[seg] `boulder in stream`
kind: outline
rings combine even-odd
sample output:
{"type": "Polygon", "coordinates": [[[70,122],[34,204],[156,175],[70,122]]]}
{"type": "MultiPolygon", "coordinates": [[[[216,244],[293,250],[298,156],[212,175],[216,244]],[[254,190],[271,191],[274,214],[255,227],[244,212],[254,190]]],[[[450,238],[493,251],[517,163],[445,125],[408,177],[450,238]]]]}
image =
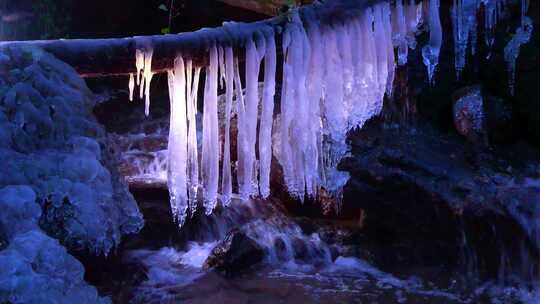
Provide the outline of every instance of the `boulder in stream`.
{"type": "Polygon", "coordinates": [[[225,274],[225,276],[234,276],[262,261],[264,256],[264,251],[256,242],[240,230],[234,229],[219,243],[213,248],[207,259],[204,263],[203,268],[208,269],[212,268],[225,274]]]}

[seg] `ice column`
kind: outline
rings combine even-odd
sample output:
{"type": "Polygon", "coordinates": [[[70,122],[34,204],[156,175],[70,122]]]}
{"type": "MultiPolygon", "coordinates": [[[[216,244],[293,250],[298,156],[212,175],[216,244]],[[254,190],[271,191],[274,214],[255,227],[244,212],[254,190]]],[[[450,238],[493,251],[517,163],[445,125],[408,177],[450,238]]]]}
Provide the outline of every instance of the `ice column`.
{"type": "Polygon", "coordinates": [[[134,81],[134,77],[132,73],[130,73],[129,83],[128,88],[129,86],[129,100],[132,101],[133,101],[133,94],[135,85],[134,81]]]}
{"type": "Polygon", "coordinates": [[[259,137],[259,193],[263,198],[267,198],[270,193],[270,172],[272,156],[272,132],[274,105],[275,85],[276,63],[276,48],[274,34],[274,30],[270,29],[264,33],[265,35],[265,40],[264,83],[261,110],[259,137]]]}
{"type": "MultiPolygon", "coordinates": [[[[256,165],[256,156],[255,149],[259,99],[258,94],[258,78],[262,56],[261,56],[253,39],[248,39],[246,43],[246,87],[244,111],[244,115],[240,116],[238,122],[239,128],[244,128],[242,145],[243,157],[237,160],[242,163],[242,175],[239,174],[239,193],[241,197],[245,199],[258,193],[258,187],[256,165]]],[[[264,48],[264,44],[260,47],[264,48]]]]}
{"type": "MultiPolygon", "coordinates": [[[[152,71],[152,64],[153,50],[152,46],[145,42],[147,44],[145,46],[137,49],[136,52],[136,71],[137,69],[136,82],[139,86],[140,92],[140,98],[146,97],[145,102],[145,115],[148,116],[149,114],[150,100],[150,85],[154,74],[152,71]]],[[[130,78],[130,100],[132,100],[132,96],[131,91],[132,81],[130,78]]]]}
{"type": "MultiPolygon", "coordinates": [[[[306,171],[313,168],[307,168],[306,160],[313,157],[308,154],[317,152],[309,149],[310,135],[309,128],[310,118],[309,99],[306,85],[308,69],[310,62],[310,44],[297,11],[296,12],[291,15],[291,22],[287,27],[283,35],[283,50],[285,58],[283,69],[283,84],[281,104],[281,128],[280,133],[281,145],[280,161],[282,165],[285,182],[289,192],[293,197],[303,200],[305,195],[306,185],[306,171]]],[[[336,91],[342,91],[342,81],[336,87],[336,91]]],[[[339,57],[337,47],[335,47],[333,56],[339,57]]],[[[332,108],[336,109],[340,107],[336,105],[332,108]]]]}
{"type": "Polygon", "coordinates": [[[206,75],[204,95],[203,130],[202,159],[201,163],[204,199],[204,206],[207,214],[211,214],[217,203],[217,197],[219,174],[219,158],[220,154],[219,148],[217,103],[218,67],[218,51],[214,44],[210,49],[210,63],[206,70],[206,75]]]}
{"type": "Polygon", "coordinates": [[[392,21],[394,35],[393,36],[393,44],[397,46],[398,50],[398,61],[399,65],[403,65],[407,63],[408,49],[409,48],[407,40],[407,27],[406,12],[403,4],[403,0],[396,0],[396,5],[393,11],[393,16],[392,21]]]}
{"type": "Polygon", "coordinates": [[[428,76],[430,83],[433,83],[433,78],[436,66],[438,65],[440,51],[442,43],[442,29],[440,20],[439,9],[439,0],[428,0],[428,6],[429,8],[427,16],[429,29],[430,33],[430,39],[428,45],[424,46],[422,50],[423,61],[427,68],[428,72],[428,76]]]}
{"type": "Polygon", "coordinates": [[[416,33],[418,32],[418,28],[421,21],[422,11],[422,7],[423,7],[422,3],[415,4],[415,0],[409,0],[408,4],[405,8],[406,14],[407,38],[408,45],[410,49],[415,49],[417,44],[416,39],[416,33]]]}
{"type": "Polygon", "coordinates": [[[198,154],[197,131],[196,117],[197,111],[197,97],[201,67],[192,68],[192,60],[188,60],[187,67],[187,108],[188,130],[188,143],[187,147],[188,159],[188,177],[189,197],[190,213],[193,217],[197,207],[197,197],[199,185],[199,163],[198,154]]]}
{"type": "Polygon", "coordinates": [[[186,87],[185,68],[183,58],[180,56],[175,59],[174,72],[169,72],[168,74],[170,101],[171,108],[168,150],[169,155],[168,160],[168,185],[170,193],[171,207],[174,216],[180,226],[182,226],[185,220],[188,208],[187,173],[187,125],[186,102],[186,87]]]}
{"type": "Polygon", "coordinates": [[[451,10],[451,15],[453,27],[455,62],[455,68],[458,80],[460,77],[461,73],[465,67],[466,53],[470,40],[474,52],[477,36],[477,20],[478,0],[454,0],[453,6],[451,10]]]}
{"type": "Polygon", "coordinates": [[[145,91],[145,115],[147,116],[149,115],[150,101],[150,88],[152,79],[154,74],[153,74],[151,70],[153,53],[153,49],[149,48],[145,53],[144,60],[144,68],[143,75],[145,91]]]}
{"type": "Polygon", "coordinates": [[[520,49],[522,45],[528,43],[531,37],[533,29],[533,22],[529,17],[525,16],[523,20],[523,25],[519,27],[514,35],[504,49],[504,58],[507,64],[509,83],[510,92],[513,96],[515,92],[515,78],[516,62],[519,55],[520,49]]]}
{"type": "Polygon", "coordinates": [[[222,201],[224,205],[228,205],[230,203],[232,192],[231,160],[230,153],[230,123],[234,90],[234,60],[232,47],[226,46],[224,52],[224,68],[226,91],[226,101],[224,117],[225,121],[223,152],[222,175],[221,191],[222,195],[222,201]]]}

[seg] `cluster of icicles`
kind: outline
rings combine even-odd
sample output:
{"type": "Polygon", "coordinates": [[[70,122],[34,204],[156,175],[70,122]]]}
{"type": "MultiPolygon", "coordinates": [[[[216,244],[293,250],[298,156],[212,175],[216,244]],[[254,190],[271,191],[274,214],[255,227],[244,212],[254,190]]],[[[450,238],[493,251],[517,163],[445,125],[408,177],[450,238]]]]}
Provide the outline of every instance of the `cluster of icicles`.
{"type": "MultiPolygon", "coordinates": [[[[465,66],[467,49],[470,45],[472,55],[476,54],[478,35],[478,28],[479,24],[478,19],[480,9],[484,8],[484,39],[487,47],[490,51],[495,43],[495,29],[498,22],[505,14],[505,9],[509,6],[510,2],[514,2],[517,0],[454,0],[451,12],[453,27],[454,46],[455,58],[455,67],[458,79],[465,66]]],[[[532,20],[527,15],[530,0],[521,0],[521,25],[506,46],[504,50],[504,57],[508,67],[509,77],[509,86],[511,94],[514,94],[515,68],[521,45],[527,43],[530,39],[533,28],[532,20]]]]}
{"type": "MultiPolygon", "coordinates": [[[[385,93],[391,93],[396,63],[394,47],[398,48],[400,65],[406,63],[408,49],[416,47],[415,34],[422,18],[421,7],[412,1],[410,6],[398,1],[393,10],[388,3],[377,4],[338,24],[325,24],[317,18],[316,8],[303,9],[303,19],[298,11],[292,11],[282,34],[283,68],[280,109],[275,109],[277,55],[274,28],[270,25],[258,25],[252,36],[245,41],[242,54],[236,54],[231,46],[212,43],[209,48],[209,64],[206,68],[205,79],[202,127],[202,148],[198,149],[197,134],[197,94],[201,69],[179,53],[174,63],[174,69],[168,72],[171,111],[168,150],[168,185],[171,196],[171,206],[176,221],[181,226],[189,214],[194,214],[201,197],[206,214],[212,213],[218,202],[227,207],[233,196],[233,184],[239,198],[268,197],[270,193],[270,171],[273,154],[282,166],[285,185],[289,193],[299,200],[316,197],[320,188],[338,196],[349,175],[336,169],[337,164],[347,152],[346,135],[350,129],[360,127],[369,119],[381,111],[385,93]],[[218,87],[220,83],[225,89],[225,113],[218,115],[218,87]],[[241,81],[238,55],[245,58],[245,84],[241,81]],[[263,61],[264,65],[264,81],[261,97],[258,82],[263,61]],[[237,133],[231,134],[230,123],[234,114],[237,120],[237,133]],[[237,151],[231,151],[231,138],[236,135],[237,151]],[[272,133],[278,133],[278,144],[273,144],[272,133]],[[236,164],[231,163],[231,155],[236,152],[236,164]],[[220,125],[225,125],[220,141],[220,125]]],[[[144,85],[148,111],[152,48],[146,47],[137,51],[136,60],[137,75],[130,77],[130,99],[137,81],[142,97],[144,85]]],[[[250,25],[231,22],[222,26],[227,32],[238,32],[250,25]]]]}
{"type": "MultiPolygon", "coordinates": [[[[207,214],[211,214],[219,201],[224,207],[230,203],[234,188],[239,198],[268,197],[270,193],[270,170],[273,155],[282,167],[285,185],[290,195],[300,200],[316,197],[320,189],[324,189],[339,199],[342,188],[348,179],[348,174],[337,170],[337,165],[347,152],[346,135],[352,129],[362,127],[365,122],[381,112],[385,94],[391,94],[396,66],[406,64],[409,49],[416,49],[416,38],[421,24],[429,33],[429,41],[421,50],[431,83],[438,63],[443,36],[439,12],[439,0],[432,0],[417,4],[415,0],[397,0],[392,8],[388,2],[376,4],[342,20],[329,24],[320,20],[317,13],[318,5],[290,12],[288,21],[282,33],[283,67],[280,108],[275,109],[277,55],[274,28],[268,24],[224,23],[223,30],[229,33],[253,32],[248,39],[244,37],[242,54],[236,54],[230,44],[209,43],[209,63],[205,71],[202,129],[202,148],[198,148],[197,126],[198,91],[201,68],[194,65],[190,58],[178,53],[173,70],[168,71],[171,110],[168,152],[168,183],[173,214],[179,225],[183,224],[187,216],[195,213],[200,199],[207,214]],[[218,89],[219,85],[225,92],[224,113],[218,114],[218,89]],[[245,84],[242,83],[238,56],[245,58],[245,84]],[[261,97],[258,83],[261,66],[264,61],[264,81],[261,97]],[[237,118],[237,133],[231,133],[231,120],[237,118]],[[231,139],[235,135],[237,151],[231,151],[231,139]],[[235,152],[237,161],[233,164],[231,154],[235,152]]],[[[474,51],[477,9],[481,3],[486,7],[486,42],[491,43],[490,33],[495,25],[504,0],[455,0],[452,12],[456,45],[456,69],[460,72],[464,66],[464,53],[470,40],[474,51]]],[[[145,46],[136,51],[137,76],[130,75],[130,100],[136,83],[140,86],[140,97],[146,94],[145,111],[148,116],[152,57],[152,47],[145,46]]],[[[530,21],[525,15],[528,0],[523,0],[523,34],[518,33],[507,47],[509,55],[505,56],[514,60],[521,44],[526,42],[530,21]]]]}

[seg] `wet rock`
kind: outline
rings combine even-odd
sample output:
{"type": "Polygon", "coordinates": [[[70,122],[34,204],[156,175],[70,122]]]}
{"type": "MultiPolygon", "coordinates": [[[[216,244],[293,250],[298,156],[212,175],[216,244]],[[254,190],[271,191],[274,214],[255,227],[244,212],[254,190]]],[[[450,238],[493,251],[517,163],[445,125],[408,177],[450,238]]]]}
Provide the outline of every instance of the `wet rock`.
{"type": "Polygon", "coordinates": [[[453,97],[453,118],[455,127],[458,132],[470,141],[474,143],[482,143],[485,137],[485,116],[483,106],[483,99],[480,86],[469,86],[456,91],[453,97]]]}
{"type": "MultiPolygon", "coordinates": [[[[529,164],[538,160],[525,158],[527,147],[512,147],[499,151],[497,155],[489,151],[477,150],[483,161],[472,164],[467,157],[467,147],[457,138],[446,136],[426,126],[420,126],[414,130],[385,129],[376,123],[372,123],[352,137],[352,157],[342,163],[343,168],[350,172],[351,178],[344,192],[342,214],[364,214],[363,224],[362,233],[350,238],[348,252],[357,256],[355,245],[364,245],[377,255],[376,265],[390,271],[396,268],[431,265],[445,265],[470,269],[482,276],[493,278],[498,276],[500,272],[529,276],[516,264],[523,263],[532,269],[536,267],[535,257],[539,256],[538,243],[540,234],[535,223],[540,217],[540,201],[536,194],[538,175],[527,168],[529,164]],[[511,265],[502,265],[501,261],[513,261],[511,265]],[[524,153],[516,155],[517,151],[524,153]]],[[[328,241],[340,240],[337,231],[320,235],[328,241]]]]}
{"type": "Polygon", "coordinates": [[[264,256],[264,250],[252,239],[239,230],[233,230],[227,235],[223,241],[216,245],[205,262],[204,261],[203,269],[214,269],[222,273],[226,276],[234,276],[239,274],[243,271],[261,262],[264,256]]]}

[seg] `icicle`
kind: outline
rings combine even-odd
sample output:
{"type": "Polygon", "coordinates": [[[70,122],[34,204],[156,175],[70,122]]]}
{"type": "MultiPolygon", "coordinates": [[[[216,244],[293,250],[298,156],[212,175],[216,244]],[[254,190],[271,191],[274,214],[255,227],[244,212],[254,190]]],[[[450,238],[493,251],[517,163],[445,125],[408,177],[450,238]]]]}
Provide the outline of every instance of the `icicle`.
{"type": "Polygon", "coordinates": [[[144,54],[142,50],[137,49],[136,52],[136,70],[137,68],[136,82],[137,86],[140,86],[141,84],[141,74],[144,68],[144,54]]]}
{"type": "Polygon", "coordinates": [[[129,84],[129,100],[132,101],[133,101],[133,93],[135,85],[134,81],[134,77],[132,73],[130,73],[129,84]]]}
{"type": "MultiPolygon", "coordinates": [[[[387,52],[387,62],[388,76],[386,82],[386,94],[391,96],[393,91],[393,84],[395,77],[396,62],[392,40],[391,18],[390,16],[391,12],[389,3],[382,3],[381,6],[382,22],[383,22],[386,39],[385,43],[387,52]]],[[[404,56],[404,62],[406,63],[407,59],[408,47],[405,39],[402,43],[402,48],[405,48],[401,55],[404,56]]],[[[383,100],[381,100],[379,105],[379,109],[377,114],[382,111],[383,104],[383,100]]]]}
{"type": "Polygon", "coordinates": [[[223,71],[225,75],[225,120],[225,131],[223,135],[223,166],[221,176],[221,200],[226,207],[231,203],[232,188],[231,163],[231,143],[230,145],[231,137],[230,131],[231,125],[231,114],[234,91],[234,56],[232,47],[228,46],[225,49],[225,59],[223,71]]]}
{"type": "Polygon", "coordinates": [[[414,0],[409,0],[409,4],[405,7],[406,13],[407,35],[407,40],[409,48],[414,50],[417,44],[416,39],[416,35],[420,22],[422,14],[422,3],[416,5],[414,0]]]}
{"type": "Polygon", "coordinates": [[[265,35],[266,43],[266,50],[264,66],[265,73],[264,78],[263,96],[262,100],[260,124],[259,139],[259,160],[260,158],[259,189],[260,195],[264,198],[268,197],[270,193],[270,172],[272,156],[272,130],[274,106],[275,85],[276,63],[276,49],[274,36],[274,32],[271,28],[265,35]]]}
{"type": "Polygon", "coordinates": [[[239,192],[244,182],[245,178],[244,162],[243,160],[246,156],[247,152],[245,148],[247,145],[245,118],[245,105],[242,86],[239,69],[239,64],[238,59],[236,56],[234,59],[234,79],[236,98],[237,110],[236,108],[237,116],[237,181],[239,192]]]}
{"type": "MultiPolygon", "coordinates": [[[[307,86],[308,94],[308,125],[306,129],[307,134],[306,156],[305,160],[306,164],[306,192],[309,197],[316,197],[322,180],[324,180],[324,172],[322,164],[322,136],[321,127],[322,123],[320,105],[323,94],[323,89],[322,78],[324,70],[322,65],[323,61],[323,48],[319,26],[314,20],[309,20],[307,29],[311,52],[311,57],[309,61],[307,86]]],[[[352,44],[350,51],[354,50],[352,44]]],[[[353,55],[358,52],[351,52],[353,55]]],[[[354,39],[352,39],[351,43],[354,43],[354,39]]]]}
{"type": "Polygon", "coordinates": [[[524,26],[519,27],[514,35],[504,49],[504,57],[506,62],[509,75],[509,86],[511,95],[515,95],[515,78],[516,62],[519,55],[520,49],[522,45],[528,43],[531,37],[533,29],[533,25],[532,20],[528,17],[524,17],[524,26]]]}
{"type": "Polygon", "coordinates": [[[145,115],[147,116],[149,115],[150,101],[150,92],[151,82],[154,74],[153,74],[151,70],[153,53],[153,50],[154,49],[150,48],[146,50],[144,58],[144,70],[143,75],[145,87],[145,115]]]}
{"type": "Polygon", "coordinates": [[[203,130],[203,136],[202,159],[201,163],[202,171],[202,176],[204,191],[204,205],[206,214],[211,214],[216,206],[219,174],[219,147],[217,105],[218,68],[218,51],[214,44],[210,49],[210,64],[206,71],[206,77],[204,95],[203,130]]]}
{"type": "Polygon", "coordinates": [[[186,108],[188,125],[187,138],[187,172],[189,204],[188,203],[191,217],[195,214],[197,206],[197,196],[199,183],[198,178],[198,162],[197,139],[196,118],[197,110],[195,101],[196,97],[198,84],[198,72],[201,68],[197,68],[194,77],[193,70],[194,72],[193,65],[191,58],[186,61],[186,100],[187,106],[186,108]]]}
{"type": "Polygon", "coordinates": [[[281,109],[280,136],[281,142],[280,161],[282,166],[285,183],[288,189],[289,193],[293,192],[291,172],[293,171],[292,152],[289,140],[289,136],[291,125],[293,118],[293,105],[288,104],[293,97],[293,85],[294,77],[291,64],[292,53],[295,49],[292,45],[293,40],[291,36],[292,35],[290,27],[287,27],[283,35],[282,44],[284,57],[283,68],[283,77],[281,101],[281,109]]]}
{"type": "Polygon", "coordinates": [[[175,60],[174,74],[169,72],[169,84],[172,98],[171,101],[171,112],[168,151],[169,155],[168,162],[168,185],[171,198],[171,208],[179,225],[182,226],[186,218],[188,207],[187,174],[187,127],[186,104],[186,87],[185,68],[183,58],[179,56],[175,60]]]}
{"type": "Polygon", "coordinates": [[[238,161],[242,163],[241,168],[243,172],[239,177],[239,193],[242,198],[246,199],[258,192],[258,185],[256,173],[256,156],[255,149],[259,98],[258,97],[258,78],[260,67],[261,58],[260,57],[254,41],[249,38],[246,43],[246,93],[244,109],[244,115],[238,117],[239,128],[244,128],[243,135],[243,140],[238,144],[241,144],[242,158],[238,157],[238,161]]]}
{"type": "Polygon", "coordinates": [[[474,54],[475,47],[477,20],[477,11],[478,7],[477,0],[455,0],[451,11],[451,15],[453,24],[454,48],[455,58],[455,65],[456,75],[459,80],[461,73],[465,67],[466,53],[469,42],[471,40],[471,47],[474,54]]]}
{"type": "Polygon", "coordinates": [[[376,5],[373,9],[374,19],[374,23],[375,43],[377,60],[378,78],[377,84],[379,88],[378,96],[376,102],[375,115],[379,113],[380,111],[379,101],[383,98],[386,91],[387,86],[387,82],[390,76],[390,72],[389,67],[386,34],[383,14],[385,14],[384,8],[380,5],[376,5]]]}
{"type": "Polygon", "coordinates": [[[403,4],[403,0],[396,0],[396,5],[394,10],[393,23],[394,27],[393,31],[394,33],[393,37],[394,43],[398,48],[398,61],[399,65],[403,65],[407,63],[408,49],[407,36],[407,32],[406,13],[403,4]]]}
{"type": "Polygon", "coordinates": [[[324,89],[322,111],[322,116],[324,116],[324,133],[325,137],[324,151],[321,156],[326,177],[325,189],[334,194],[339,198],[340,189],[348,177],[347,173],[343,172],[337,170],[337,166],[342,157],[347,153],[348,147],[346,143],[346,134],[348,130],[348,125],[347,114],[344,105],[342,62],[337,47],[336,35],[332,28],[323,29],[322,36],[324,63],[323,87],[324,89]]]}
{"type": "Polygon", "coordinates": [[[219,88],[222,89],[223,89],[225,78],[225,67],[224,54],[224,50],[222,46],[219,46],[218,48],[218,52],[219,70],[219,78],[220,84],[219,88]]]}
{"type": "MultiPolygon", "coordinates": [[[[195,214],[197,207],[198,190],[200,185],[199,178],[199,161],[198,154],[197,131],[196,116],[198,107],[197,103],[198,97],[198,91],[201,68],[196,66],[192,81],[192,86],[187,89],[191,90],[190,97],[188,101],[188,120],[189,124],[188,133],[188,169],[190,188],[190,213],[192,217],[195,214]]],[[[187,62],[191,65],[191,61],[187,62]]]]}
{"type": "Polygon", "coordinates": [[[430,34],[430,39],[428,45],[424,46],[422,50],[423,61],[427,68],[429,81],[431,83],[433,83],[433,78],[436,66],[438,65],[439,57],[440,50],[442,45],[442,29],[439,12],[439,0],[428,0],[429,9],[429,13],[427,15],[430,34]]]}
{"type": "MultiPolygon", "coordinates": [[[[305,161],[309,135],[308,118],[308,95],[306,83],[310,59],[310,45],[296,10],[292,16],[292,20],[285,30],[283,38],[283,49],[285,54],[281,108],[281,128],[280,132],[281,142],[280,161],[282,165],[284,178],[289,192],[295,198],[303,200],[305,195],[306,185],[306,165],[305,161]]],[[[342,91],[342,81],[339,85],[338,90],[342,91]]],[[[334,56],[338,57],[336,46],[334,56]]]]}

